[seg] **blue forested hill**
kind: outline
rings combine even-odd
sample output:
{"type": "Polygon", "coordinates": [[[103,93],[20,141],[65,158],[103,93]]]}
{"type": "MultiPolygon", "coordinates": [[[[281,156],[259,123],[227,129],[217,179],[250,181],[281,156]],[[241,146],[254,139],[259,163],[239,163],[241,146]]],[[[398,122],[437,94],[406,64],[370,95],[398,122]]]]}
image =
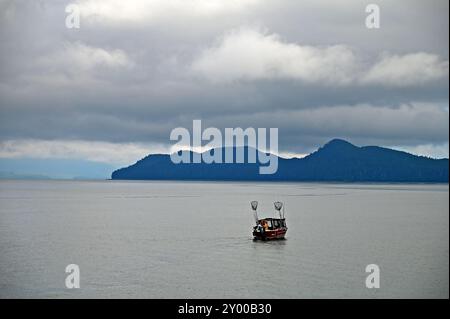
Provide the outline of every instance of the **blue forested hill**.
{"type": "MultiPolygon", "coordinates": [[[[413,155],[405,152],[374,146],[358,147],[343,140],[335,139],[326,144],[315,152],[301,159],[290,159],[278,158],[278,171],[271,175],[259,175],[259,163],[208,164],[204,163],[196,164],[173,164],[169,155],[149,155],[131,166],[114,171],[111,179],[146,180],[211,180],[234,181],[327,181],[350,182],[449,182],[449,164],[448,159],[434,159],[413,155]]],[[[222,149],[222,155],[226,151],[222,149]]]]}

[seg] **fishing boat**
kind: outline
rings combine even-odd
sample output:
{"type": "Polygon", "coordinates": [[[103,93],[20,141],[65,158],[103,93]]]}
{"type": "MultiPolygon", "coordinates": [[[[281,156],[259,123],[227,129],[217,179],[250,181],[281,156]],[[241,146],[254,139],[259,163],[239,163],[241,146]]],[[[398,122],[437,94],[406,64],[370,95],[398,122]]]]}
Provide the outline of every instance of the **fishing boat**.
{"type": "Polygon", "coordinates": [[[284,206],[282,202],[275,202],[274,205],[275,209],[278,214],[279,218],[267,218],[259,219],[257,211],[258,203],[257,201],[252,201],[251,204],[256,224],[253,228],[253,233],[254,240],[264,240],[285,239],[285,235],[287,231],[286,220],[284,214],[284,206]]]}

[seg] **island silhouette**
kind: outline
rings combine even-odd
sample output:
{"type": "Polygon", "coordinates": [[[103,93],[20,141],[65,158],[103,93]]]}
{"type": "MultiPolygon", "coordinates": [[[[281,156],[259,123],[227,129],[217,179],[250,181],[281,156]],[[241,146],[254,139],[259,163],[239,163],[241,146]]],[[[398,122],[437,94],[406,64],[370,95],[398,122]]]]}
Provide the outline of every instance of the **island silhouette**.
{"type": "MultiPolygon", "coordinates": [[[[290,182],[298,181],[313,182],[376,182],[429,183],[449,183],[449,159],[436,159],[415,155],[405,152],[377,146],[367,146],[359,147],[341,139],[333,139],[314,152],[303,158],[287,158],[278,157],[278,169],[276,173],[269,175],[259,174],[260,163],[247,163],[248,146],[243,148],[246,155],[244,163],[184,163],[176,164],[171,161],[170,154],[155,154],[149,155],[130,166],[119,169],[113,172],[111,178],[115,180],[181,180],[226,181],[267,181],[290,182]]],[[[232,149],[236,155],[236,146],[232,149]]],[[[223,148],[221,154],[226,154],[223,148]]],[[[192,159],[193,152],[189,152],[192,159]]],[[[208,152],[217,151],[213,149],[208,152]]]]}

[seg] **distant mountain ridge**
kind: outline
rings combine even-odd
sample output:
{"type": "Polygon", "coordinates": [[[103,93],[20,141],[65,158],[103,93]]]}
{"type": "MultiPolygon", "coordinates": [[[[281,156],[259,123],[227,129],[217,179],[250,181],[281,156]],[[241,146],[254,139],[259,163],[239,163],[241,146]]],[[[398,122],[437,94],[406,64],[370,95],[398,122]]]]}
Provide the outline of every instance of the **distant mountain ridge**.
{"type": "Polygon", "coordinates": [[[113,170],[117,168],[117,166],[103,163],[90,161],[86,160],[70,159],[33,158],[0,158],[0,179],[81,179],[106,179],[110,177],[113,170]]]}
{"type": "MultiPolygon", "coordinates": [[[[208,164],[204,163],[190,164],[186,163],[176,164],[172,163],[170,156],[160,154],[147,156],[129,167],[119,169],[113,172],[111,178],[115,180],[209,180],[232,181],[316,181],[355,182],[411,182],[434,183],[449,183],[449,159],[434,159],[376,146],[369,146],[359,147],[340,139],[334,139],[306,157],[287,159],[278,157],[278,171],[271,175],[259,175],[260,163],[218,163],[208,164]]],[[[190,152],[191,159],[194,153],[190,152]]],[[[222,149],[222,155],[226,151],[222,149]]]]}

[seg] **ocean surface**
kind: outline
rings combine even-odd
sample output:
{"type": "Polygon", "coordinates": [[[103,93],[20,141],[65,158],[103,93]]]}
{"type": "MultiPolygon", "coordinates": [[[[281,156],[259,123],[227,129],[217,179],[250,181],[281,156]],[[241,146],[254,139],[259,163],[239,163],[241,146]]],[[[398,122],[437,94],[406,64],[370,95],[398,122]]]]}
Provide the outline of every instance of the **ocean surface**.
{"type": "Polygon", "coordinates": [[[15,181],[1,180],[0,185],[0,298],[301,298],[449,298],[449,185],[266,183],[83,181],[15,181]],[[274,217],[273,201],[279,200],[285,203],[288,229],[286,241],[254,242],[250,233],[254,222],[250,206],[250,200],[259,200],[259,217],[274,217]],[[77,264],[80,268],[80,289],[67,289],[65,268],[68,264],[77,264]],[[367,264],[377,264],[380,269],[380,289],[368,289],[365,284],[367,264]]]}

